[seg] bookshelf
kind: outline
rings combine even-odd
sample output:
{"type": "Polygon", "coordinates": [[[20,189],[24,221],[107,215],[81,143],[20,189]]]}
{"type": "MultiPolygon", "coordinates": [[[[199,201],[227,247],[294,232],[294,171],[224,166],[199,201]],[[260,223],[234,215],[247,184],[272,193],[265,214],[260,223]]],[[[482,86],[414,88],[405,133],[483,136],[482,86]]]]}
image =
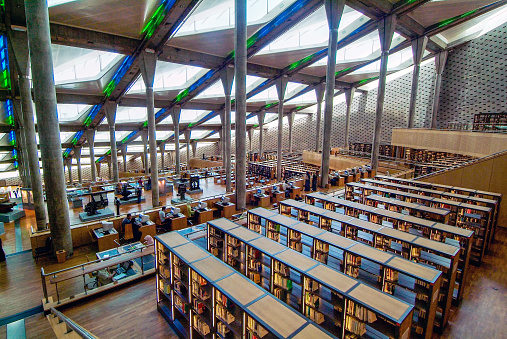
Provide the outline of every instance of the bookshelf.
{"type": "Polygon", "coordinates": [[[435,319],[435,330],[440,331],[447,325],[453,296],[455,292],[455,284],[460,255],[460,247],[438,242],[380,225],[335,212],[309,205],[301,205],[291,200],[285,200],[280,203],[280,211],[289,208],[291,213],[299,214],[297,210],[306,210],[308,206],[312,209],[314,216],[321,220],[328,219],[327,223],[331,220],[332,232],[386,252],[394,254],[410,260],[431,266],[442,272],[442,286],[439,293],[436,318],[435,319]]]}
{"type": "MultiPolygon", "coordinates": [[[[293,309],[297,310],[329,332],[340,338],[351,338],[359,326],[363,334],[367,337],[409,338],[413,312],[413,306],[361,283],[350,277],[300,253],[236,224],[229,221],[232,225],[236,225],[237,229],[221,230],[228,234],[240,237],[238,240],[247,244],[247,249],[252,248],[259,251],[258,258],[270,258],[272,271],[269,291],[278,299],[283,301],[293,309]],[[354,308],[360,309],[367,317],[359,317],[354,314],[354,308]],[[240,234],[244,235],[250,233],[249,237],[241,238],[240,234]],[[245,232],[233,232],[240,228],[245,232]],[[351,313],[347,311],[347,307],[351,307],[351,313]]],[[[221,228],[210,220],[207,228],[221,228]]]]}
{"type": "Polygon", "coordinates": [[[431,337],[436,309],[436,297],[439,293],[442,273],[428,266],[418,264],[385,252],[361,244],[357,242],[303,223],[294,223],[294,219],[279,215],[271,211],[256,208],[248,211],[249,214],[262,215],[266,222],[272,221],[276,218],[282,229],[283,234],[285,229],[288,233],[295,230],[310,241],[311,247],[305,254],[334,269],[345,273],[370,286],[388,293],[415,306],[412,327],[413,337],[420,337],[423,332],[426,339],[431,337]],[[422,298],[422,294],[426,295],[425,302],[418,299],[418,295],[422,298]]]}
{"type": "MultiPolygon", "coordinates": [[[[365,216],[368,221],[378,224],[382,224],[386,217],[393,223],[392,227],[422,237],[456,246],[461,248],[461,252],[456,280],[456,287],[453,293],[453,303],[457,305],[462,301],[464,290],[464,283],[468,275],[469,265],[471,257],[474,232],[470,230],[424,219],[401,213],[398,213],[373,206],[369,206],[338,198],[318,193],[311,193],[306,196],[306,202],[318,206],[324,206],[327,210],[336,211],[356,218],[361,215],[365,216]]],[[[393,199],[381,197],[376,195],[371,195],[366,198],[368,203],[370,199],[373,201],[381,201],[385,206],[401,204],[412,204],[393,199]]],[[[479,264],[478,260],[473,262],[479,264]]]]}
{"type": "Polygon", "coordinates": [[[333,336],[311,321],[270,295],[224,263],[175,231],[155,237],[157,268],[157,309],[181,338],[263,338],[267,339],[288,337],[301,338],[309,334],[319,338],[333,338],[333,336]],[[177,290],[177,282],[182,281],[181,276],[189,288],[177,290]]]}

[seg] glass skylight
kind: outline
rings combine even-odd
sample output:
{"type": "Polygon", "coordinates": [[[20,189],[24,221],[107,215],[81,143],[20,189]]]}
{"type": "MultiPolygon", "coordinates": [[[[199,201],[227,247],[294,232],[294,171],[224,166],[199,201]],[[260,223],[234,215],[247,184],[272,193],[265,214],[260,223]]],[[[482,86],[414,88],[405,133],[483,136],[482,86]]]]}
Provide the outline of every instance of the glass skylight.
{"type": "Polygon", "coordinates": [[[145,107],[128,107],[118,106],[116,114],[116,123],[138,122],[142,122],[146,121],[147,117],[147,111],[145,107]]]}
{"type": "Polygon", "coordinates": [[[201,117],[205,115],[211,111],[195,110],[182,109],[181,111],[180,118],[180,123],[188,123],[197,121],[201,117]]]}

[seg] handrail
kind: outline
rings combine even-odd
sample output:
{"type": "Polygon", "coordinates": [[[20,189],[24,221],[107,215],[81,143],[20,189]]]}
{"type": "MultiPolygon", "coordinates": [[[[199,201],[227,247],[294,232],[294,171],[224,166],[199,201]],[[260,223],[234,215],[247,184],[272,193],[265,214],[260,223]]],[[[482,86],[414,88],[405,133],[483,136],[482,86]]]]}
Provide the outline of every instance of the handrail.
{"type": "Polygon", "coordinates": [[[97,337],[92,334],[69,318],[62,313],[58,311],[53,307],[51,307],[51,313],[58,317],[61,321],[62,321],[71,329],[82,338],[89,339],[97,339],[97,337]]]}
{"type": "Polygon", "coordinates": [[[503,150],[480,158],[475,159],[450,167],[434,172],[423,175],[416,178],[414,179],[418,180],[420,179],[429,177],[440,174],[456,169],[484,161],[497,157],[502,155],[507,154],[507,150],[503,150]]]}

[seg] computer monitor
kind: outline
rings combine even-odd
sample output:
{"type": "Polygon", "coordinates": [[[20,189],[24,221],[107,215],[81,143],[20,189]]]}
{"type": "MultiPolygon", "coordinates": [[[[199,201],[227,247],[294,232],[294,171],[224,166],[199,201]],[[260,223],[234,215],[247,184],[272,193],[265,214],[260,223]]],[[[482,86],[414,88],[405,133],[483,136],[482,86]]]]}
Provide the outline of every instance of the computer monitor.
{"type": "Polygon", "coordinates": [[[113,222],[103,221],[102,222],[102,228],[103,232],[107,232],[113,229],[113,222]]]}
{"type": "Polygon", "coordinates": [[[148,222],[150,219],[148,215],[144,215],[144,213],[141,217],[141,222],[144,223],[148,222]]]}
{"type": "Polygon", "coordinates": [[[199,202],[197,207],[199,208],[197,209],[203,209],[207,208],[207,204],[204,202],[199,202]]]}
{"type": "Polygon", "coordinates": [[[223,202],[225,198],[224,196],[221,196],[220,201],[223,202]]]}
{"type": "Polygon", "coordinates": [[[180,208],[175,207],[171,207],[171,213],[174,215],[178,215],[180,212],[180,208]]]}
{"type": "Polygon", "coordinates": [[[224,197],[223,202],[224,204],[228,204],[230,202],[230,198],[228,197],[224,197]]]}
{"type": "Polygon", "coordinates": [[[261,189],[257,189],[257,193],[258,195],[262,195],[262,190],[261,189]]]}
{"type": "Polygon", "coordinates": [[[274,185],[272,188],[273,191],[278,191],[278,189],[277,185],[274,185]]]}

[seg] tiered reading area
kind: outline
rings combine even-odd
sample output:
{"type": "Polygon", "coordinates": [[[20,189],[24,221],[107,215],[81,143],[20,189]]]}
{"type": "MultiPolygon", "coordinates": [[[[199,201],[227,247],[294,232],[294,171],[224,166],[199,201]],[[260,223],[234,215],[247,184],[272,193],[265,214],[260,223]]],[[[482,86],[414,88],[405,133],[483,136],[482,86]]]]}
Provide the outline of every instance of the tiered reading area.
{"type": "Polygon", "coordinates": [[[414,315],[412,323],[413,336],[418,337],[431,338],[432,334],[439,290],[441,283],[441,272],[434,269],[367,246],[333,233],[328,232],[296,220],[262,208],[258,208],[248,211],[248,228],[264,235],[335,269],[345,273],[373,287],[414,305],[414,315]],[[278,229],[277,236],[273,238],[269,233],[269,229],[278,229]]]}
{"type": "Polygon", "coordinates": [[[176,231],[157,236],[155,241],[157,264],[157,308],[178,335],[185,338],[332,338],[331,334],[324,331],[320,327],[270,295],[265,291],[183,236],[176,231]]]}
{"type": "MultiPolygon", "coordinates": [[[[246,269],[245,275],[281,300],[317,323],[336,337],[343,338],[369,337],[374,338],[409,338],[413,311],[413,306],[374,289],[346,275],[300,253],[225,219],[208,222],[208,233],[221,238],[222,249],[221,253],[226,253],[231,239],[236,239],[237,246],[246,269]]],[[[219,258],[225,261],[225,256],[219,254],[219,258]]],[[[214,246],[208,241],[209,250],[214,246]]]]}
{"type": "Polygon", "coordinates": [[[437,313],[435,320],[436,329],[440,331],[447,325],[452,301],[453,293],[457,295],[458,291],[455,287],[455,283],[461,248],[431,240],[387,227],[372,223],[365,220],[355,218],[314,206],[292,200],[283,200],[279,206],[280,214],[292,217],[325,230],[339,234],[344,237],[355,240],[384,251],[389,252],[413,261],[426,264],[435,268],[443,273],[442,278],[443,280],[438,299],[437,313]]]}

